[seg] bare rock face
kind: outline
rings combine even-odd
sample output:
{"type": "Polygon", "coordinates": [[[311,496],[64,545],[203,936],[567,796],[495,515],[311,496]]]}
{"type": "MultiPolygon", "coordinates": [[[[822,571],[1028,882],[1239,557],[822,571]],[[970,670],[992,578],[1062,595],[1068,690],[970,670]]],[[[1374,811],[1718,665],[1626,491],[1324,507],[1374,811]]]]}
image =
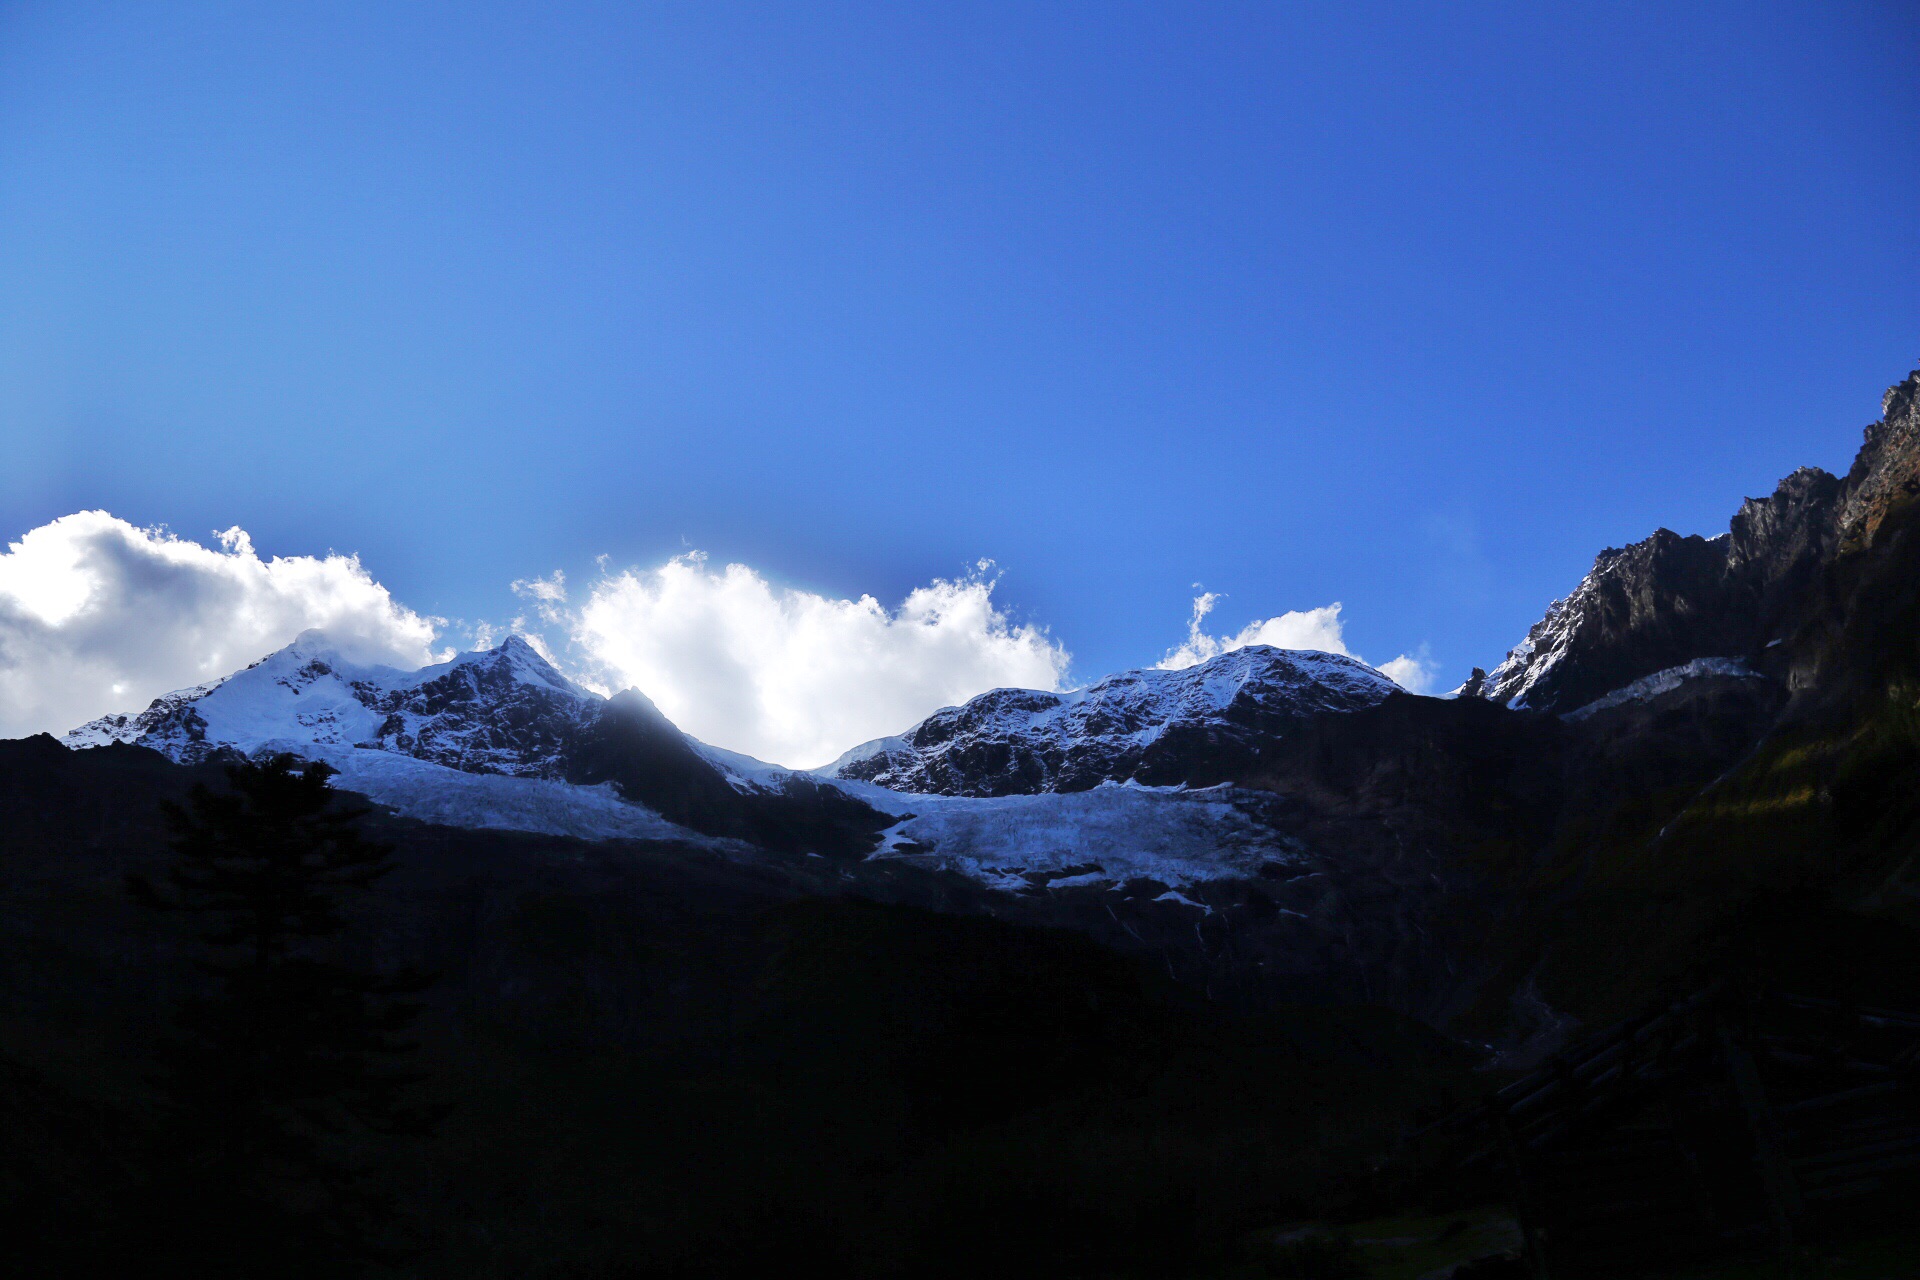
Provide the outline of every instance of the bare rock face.
{"type": "Polygon", "coordinates": [[[1684,537],[1663,528],[1639,544],[1603,552],[1573,595],[1557,602],[1483,684],[1480,696],[1520,709],[1565,712],[1651,672],[1682,663],[1703,652],[1722,653],[1745,637],[1741,621],[1727,615],[1727,538],[1684,537]]]}
{"type": "Polygon", "coordinates": [[[143,711],[133,714],[107,714],[66,733],[63,744],[74,750],[119,744],[166,745],[163,752],[178,763],[198,763],[219,750],[219,744],[207,742],[207,725],[194,704],[218,687],[219,681],[162,694],[143,711]]]}
{"type": "Polygon", "coordinates": [[[1636,681],[1708,657],[1741,661],[1779,676],[1790,666],[1791,642],[1815,607],[1814,584],[1824,569],[1845,553],[1871,545],[1888,512],[1920,494],[1920,370],[1883,397],[1884,419],[1868,427],[1864,444],[1846,479],[1806,467],[1785,478],[1770,497],[1747,500],[1720,538],[1683,537],[1665,529],[1630,547],[1604,551],[1574,593],[1556,603],[1474,693],[1517,709],[1567,713],[1636,681]]]}
{"type": "Polygon", "coordinates": [[[1838,532],[1844,550],[1872,545],[1880,526],[1891,510],[1920,496],[1920,369],[1883,394],[1883,419],[1867,428],[1865,442],[1845,482],[1845,492],[1839,505],[1838,532]]]}
{"type": "Polygon", "coordinates": [[[1727,564],[1731,575],[1764,582],[1780,582],[1831,557],[1835,549],[1836,516],[1844,483],[1820,468],[1801,468],[1781,481],[1774,494],[1764,498],[1746,500],[1731,522],[1727,564]]]}

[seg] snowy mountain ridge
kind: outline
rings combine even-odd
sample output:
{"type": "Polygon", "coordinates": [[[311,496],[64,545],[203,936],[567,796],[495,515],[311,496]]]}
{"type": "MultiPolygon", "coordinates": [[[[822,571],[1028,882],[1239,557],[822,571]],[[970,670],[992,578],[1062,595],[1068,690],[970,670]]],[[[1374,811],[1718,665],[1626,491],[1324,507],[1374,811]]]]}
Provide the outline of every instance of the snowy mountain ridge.
{"type": "Polygon", "coordinates": [[[608,699],[572,684],[521,637],[412,672],[354,662],[323,634],[311,633],[226,679],[161,696],[140,714],[102,717],[65,735],[72,750],[134,742],[191,765],[228,751],[250,756],[285,750],[336,768],[340,785],[420,820],[455,826],[507,828],[594,839],[653,838],[715,841],[741,850],[826,826],[846,851],[946,866],[991,886],[1120,883],[1146,876],[1180,887],[1296,862],[1299,843],[1269,826],[1235,789],[1188,776],[1170,754],[1287,731],[1309,717],[1377,705],[1398,688],[1371,667],[1337,655],[1253,646],[1187,669],[1126,671],[1072,693],[994,690],[809,774],[694,741],[673,727],[637,690],[608,699]],[[1040,767],[1032,785],[941,789],[938,772],[958,770],[981,742],[1005,740],[1040,767]]]}
{"type": "Polygon", "coordinates": [[[326,634],[310,631],[264,659],[220,681],[164,695],[139,714],[102,717],[65,735],[70,750],[128,743],[151,748],[180,763],[197,764],[228,752],[251,757],[282,751],[326,763],[340,773],[339,784],[413,817],[443,825],[506,828],[589,839],[653,838],[779,849],[866,849],[887,818],[858,800],[823,789],[817,781],[770,774],[743,784],[710,762],[635,689],[607,698],[574,685],[521,636],[411,672],[355,661],[326,634]]]}
{"type": "Polygon", "coordinates": [[[1316,651],[1298,651],[1255,645],[1228,652],[1191,668],[1123,671],[1072,693],[998,688],[958,706],[942,709],[903,734],[862,744],[818,772],[830,778],[870,782],[899,791],[965,796],[991,796],[1088,790],[1105,782],[1134,782],[1146,785],[1209,785],[1227,778],[1228,755],[1216,750],[1226,744],[1258,752],[1260,739],[1285,734],[1311,717],[1370,708],[1402,690],[1386,676],[1353,658],[1316,651]]]}
{"type": "Polygon", "coordinates": [[[577,728],[603,700],[574,686],[521,637],[510,637],[495,649],[474,652],[411,672],[350,661],[323,632],[308,631],[284,648],[220,681],[164,695],[139,714],[105,716],[71,731],[64,740],[73,749],[124,741],[152,747],[183,763],[195,763],[226,747],[250,755],[267,743],[380,749],[465,771],[556,779],[566,730],[577,728]]]}

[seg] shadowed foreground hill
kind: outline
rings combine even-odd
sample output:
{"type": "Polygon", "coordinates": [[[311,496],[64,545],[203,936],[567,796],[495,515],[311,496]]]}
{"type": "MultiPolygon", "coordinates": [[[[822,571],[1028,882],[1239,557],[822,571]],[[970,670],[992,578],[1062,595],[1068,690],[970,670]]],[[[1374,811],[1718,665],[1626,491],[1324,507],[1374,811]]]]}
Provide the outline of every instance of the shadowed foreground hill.
{"type": "MultiPolygon", "coordinates": [[[[353,922],[354,944],[382,960],[436,970],[421,1037],[430,1097],[454,1107],[440,1134],[420,1145],[368,1151],[411,1221],[416,1253],[395,1275],[768,1275],[807,1257],[846,1275],[1162,1275],[1237,1264],[1239,1236],[1263,1223],[1337,1203],[1417,1106],[1470,1089],[1467,1054],[1398,1015],[1366,1008],[1243,1014],[1208,1004],[1145,965],[1076,934],[891,903],[940,897],[932,872],[798,857],[744,862],[673,843],[598,842],[430,827],[383,818],[369,832],[396,845],[398,868],[353,922]]],[[[44,1249],[45,1274],[83,1274],[140,1252],[144,1198],[168,1170],[143,1144],[152,1051],[172,999],[197,981],[177,926],[129,903],[121,879],[164,860],[158,802],[218,776],[126,746],[73,754],[45,739],[0,744],[0,843],[0,1026],[5,1047],[0,1130],[15,1240],[44,1249]]]]}

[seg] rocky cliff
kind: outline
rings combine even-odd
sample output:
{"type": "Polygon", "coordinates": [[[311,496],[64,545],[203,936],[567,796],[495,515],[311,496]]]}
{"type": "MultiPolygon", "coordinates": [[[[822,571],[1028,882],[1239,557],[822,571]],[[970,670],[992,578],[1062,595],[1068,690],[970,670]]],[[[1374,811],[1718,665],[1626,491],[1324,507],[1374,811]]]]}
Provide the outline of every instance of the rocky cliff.
{"type": "Polygon", "coordinates": [[[1845,479],[1808,467],[1785,478],[1771,496],[1746,500],[1725,534],[1709,539],[1661,530],[1631,547],[1604,551],[1574,593],[1555,603],[1499,666],[1461,691],[1517,708],[1567,713],[1635,681],[1705,658],[1739,659],[1758,671],[1785,679],[1792,665],[1792,639],[1818,608],[1816,581],[1841,555],[1870,546],[1890,511],[1920,495],[1920,370],[1885,394],[1882,419],[1866,429],[1864,444],[1845,479]]]}

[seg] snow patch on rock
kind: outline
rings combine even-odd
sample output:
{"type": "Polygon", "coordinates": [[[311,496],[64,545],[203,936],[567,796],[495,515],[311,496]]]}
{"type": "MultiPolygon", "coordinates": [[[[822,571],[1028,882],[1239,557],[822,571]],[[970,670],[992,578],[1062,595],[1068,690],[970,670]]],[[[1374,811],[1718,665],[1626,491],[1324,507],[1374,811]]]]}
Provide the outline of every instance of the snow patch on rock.
{"type": "Polygon", "coordinates": [[[320,760],[338,771],[334,784],[419,821],[457,827],[524,831],[585,839],[658,839],[710,845],[726,844],[669,822],[651,810],[620,798],[610,784],[583,786],[541,779],[467,772],[385,750],[288,740],[257,743],[256,755],[285,750],[309,760],[320,760]]]}
{"type": "Polygon", "coordinates": [[[1543,618],[1530,629],[1527,635],[1485,679],[1478,692],[1479,696],[1519,709],[1526,709],[1528,694],[1568,656],[1586,598],[1597,592],[1596,570],[1585,577],[1574,593],[1552,603],[1543,618]]]}
{"type": "Polygon", "coordinates": [[[77,749],[117,742],[138,743],[189,764],[226,748],[250,755],[269,740],[311,746],[369,746],[470,771],[534,777],[554,777],[562,738],[601,702],[565,679],[523,639],[511,636],[499,646],[409,672],[351,661],[325,634],[309,630],[286,647],[224,680],[164,695],[136,716],[107,716],[67,733],[66,745],[77,749]]]}
{"type": "Polygon", "coordinates": [[[510,829],[591,839],[672,839],[711,842],[602,786],[575,786],[561,780],[566,746],[599,711],[604,700],[573,685],[521,638],[512,636],[498,646],[409,672],[351,661],[324,633],[309,631],[281,650],[220,681],[164,695],[136,716],[105,716],[65,735],[70,750],[123,742],[150,747],[182,763],[198,763],[226,751],[253,758],[284,752],[326,763],[338,771],[337,785],[423,821],[466,827],[510,829]]]}
{"type": "Polygon", "coordinates": [[[1689,680],[1712,676],[1721,676],[1754,679],[1764,679],[1740,659],[1725,657],[1708,657],[1693,660],[1646,676],[1565,714],[1560,718],[1572,722],[1581,721],[1601,711],[1631,702],[1646,700],[1674,690],[1689,680]]]}

